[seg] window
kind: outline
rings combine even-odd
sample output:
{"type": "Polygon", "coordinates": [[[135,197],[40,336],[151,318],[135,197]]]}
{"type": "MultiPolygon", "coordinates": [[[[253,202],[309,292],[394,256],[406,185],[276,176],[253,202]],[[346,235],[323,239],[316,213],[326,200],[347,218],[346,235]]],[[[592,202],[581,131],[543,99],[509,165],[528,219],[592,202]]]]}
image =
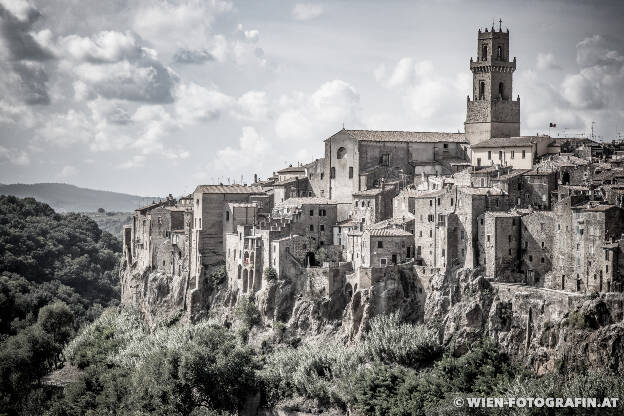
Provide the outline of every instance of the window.
{"type": "Polygon", "coordinates": [[[486,61],[487,59],[488,48],[486,44],[485,44],[483,45],[482,46],[482,61],[486,61]]]}
{"type": "Polygon", "coordinates": [[[371,201],[368,201],[367,204],[368,207],[370,207],[370,205],[371,201]]]}
{"type": "Polygon", "coordinates": [[[605,260],[609,260],[609,251],[605,251],[605,260]]]}
{"type": "Polygon", "coordinates": [[[500,82],[498,87],[498,91],[499,97],[500,99],[504,99],[504,83],[502,82],[500,82]]]}
{"type": "Polygon", "coordinates": [[[323,231],[325,231],[325,225],[320,224],[322,225],[320,225],[320,229],[321,233],[323,231]]]}
{"type": "Polygon", "coordinates": [[[330,172],[330,178],[333,179],[336,177],[336,172],[335,167],[331,167],[330,172]]]}
{"type": "Polygon", "coordinates": [[[428,222],[434,222],[435,219],[434,214],[429,214],[428,217],[428,222]]]}
{"type": "Polygon", "coordinates": [[[545,249],[545,244],[542,240],[541,245],[542,250],[544,247],[545,249]]]}
{"type": "Polygon", "coordinates": [[[477,166],[481,166],[481,158],[477,158],[477,166]]]}
{"type": "Polygon", "coordinates": [[[324,216],[322,217],[326,216],[326,210],[324,209],[320,209],[319,212],[319,216],[324,216]]]}
{"type": "Polygon", "coordinates": [[[464,240],[464,231],[461,231],[460,234],[461,238],[460,236],[461,240],[464,240]]]}
{"type": "Polygon", "coordinates": [[[419,237],[422,237],[422,231],[423,230],[419,231],[419,237]]]}
{"type": "Polygon", "coordinates": [[[444,224],[445,226],[445,216],[441,214],[439,214],[438,217],[438,224],[443,226],[444,224]]]}
{"type": "Polygon", "coordinates": [[[357,200],[355,200],[355,207],[359,207],[358,206],[359,201],[357,200]]]}
{"type": "Polygon", "coordinates": [[[229,221],[230,217],[230,212],[228,211],[226,211],[226,221],[229,221]]]}
{"type": "Polygon", "coordinates": [[[442,249],[441,256],[443,259],[445,256],[445,249],[442,249]]]}
{"type": "Polygon", "coordinates": [[[489,151],[488,152],[488,160],[491,160],[492,156],[491,153],[493,152],[489,151]]]}
{"type": "Polygon", "coordinates": [[[315,225],[311,224],[309,226],[309,231],[314,231],[314,226],[315,225]]]}
{"type": "Polygon", "coordinates": [[[439,207],[441,203],[441,199],[439,198],[437,198],[437,204],[439,207]]]}
{"type": "Polygon", "coordinates": [[[485,186],[485,182],[484,178],[481,178],[481,187],[484,187],[485,186]]]}
{"type": "Polygon", "coordinates": [[[533,260],[533,259],[532,255],[529,255],[529,262],[532,262],[533,260]]]}
{"type": "Polygon", "coordinates": [[[432,206],[433,206],[433,200],[429,200],[429,205],[432,206]]]}
{"type": "Polygon", "coordinates": [[[497,46],[497,60],[503,60],[503,53],[501,45],[497,46]]]}
{"type": "Polygon", "coordinates": [[[489,242],[490,242],[490,235],[487,235],[486,237],[486,241],[489,242]]]}
{"type": "Polygon", "coordinates": [[[383,242],[382,240],[378,240],[377,243],[377,248],[383,248],[383,242]]]}
{"type": "Polygon", "coordinates": [[[421,246],[417,246],[417,253],[416,251],[417,256],[421,256],[421,250],[422,252],[421,246]]]}
{"type": "Polygon", "coordinates": [[[453,206],[454,205],[454,201],[452,197],[450,200],[450,206],[453,206]]]}
{"type": "Polygon", "coordinates": [[[386,266],[387,262],[387,259],[383,258],[381,259],[380,260],[380,265],[382,266],[386,266]]]}
{"type": "Polygon", "coordinates": [[[308,197],[312,197],[312,193],[313,195],[312,191],[308,191],[308,197]]]}
{"type": "Polygon", "coordinates": [[[485,98],[485,82],[481,81],[479,84],[479,99],[482,100],[485,98]]]}
{"type": "Polygon", "coordinates": [[[390,166],[390,154],[388,153],[383,153],[385,154],[381,154],[380,161],[381,165],[384,166],[390,166]]]}
{"type": "Polygon", "coordinates": [[[508,251],[508,255],[512,256],[510,255],[512,255],[512,251],[510,248],[508,251]]]}
{"type": "Polygon", "coordinates": [[[545,263],[545,258],[543,257],[541,257],[540,261],[541,263],[545,263]]]}
{"type": "Polygon", "coordinates": [[[314,211],[315,210],[311,209],[309,211],[309,216],[313,216],[314,215],[314,211]]]}
{"type": "Polygon", "coordinates": [[[349,167],[349,178],[353,178],[354,172],[353,167],[349,167]]]}
{"type": "Polygon", "coordinates": [[[443,149],[448,149],[448,143],[444,143],[443,145],[443,149]]]}
{"type": "Polygon", "coordinates": [[[512,240],[512,236],[510,235],[508,235],[508,242],[512,243],[511,242],[512,240]]]}
{"type": "Polygon", "coordinates": [[[483,225],[484,223],[484,221],[482,217],[480,220],[480,224],[483,225]]]}
{"type": "Polygon", "coordinates": [[[515,155],[515,151],[513,149],[511,152],[510,158],[513,159],[514,159],[515,155]]]}
{"type": "Polygon", "coordinates": [[[432,237],[432,230],[430,230],[429,235],[431,239],[432,237]]]}
{"type": "Polygon", "coordinates": [[[526,155],[526,150],[522,150],[522,159],[525,159],[526,155]]]}
{"type": "Polygon", "coordinates": [[[324,178],[324,173],[321,173],[320,175],[320,179],[323,180],[324,178]]]}
{"type": "Polygon", "coordinates": [[[499,160],[502,160],[503,158],[503,152],[501,151],[500,150],[498,156],[499,160]]]}
{"type": "Polygon", "coordinates": [[[201,223],[201,218],[199,218],[199,226],[200,230],[202,226],[201,223]]]}
{"type": "Polygon", "coordinates": [[[340,147],[337,151],[337,159],[343,159],[345,157],[346,153],[346,149],[344,147],[340,147]]]}

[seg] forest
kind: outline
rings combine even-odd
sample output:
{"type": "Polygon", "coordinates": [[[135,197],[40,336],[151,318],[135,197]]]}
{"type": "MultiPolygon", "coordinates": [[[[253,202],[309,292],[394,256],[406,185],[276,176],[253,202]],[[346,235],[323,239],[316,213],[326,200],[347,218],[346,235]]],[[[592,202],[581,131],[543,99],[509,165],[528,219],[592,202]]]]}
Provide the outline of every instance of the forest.
{"type": "Polygon", "coordinates": [[[434,328],[401,321],[396,314],[375,316],[365,337],[357,343],[346,343],[339,340],[312,341],[299,338],[284,322],[273,322],[273,338],[253,339],[262,323],[253,298],[239,300],[235,312],[237,328],[222,327],[216,317],[184,326],[174,320],[149,329],[139,311],[119,305],[118,268],[121,248],[118,239],[99,229],[93,220],[78,214],[61,215],[35,200],[0,196],[0,336],[0,415],[219,415],[256,414],[257,409],[298,409],[309,413],[379,415],[506,415],[599,415],[620,414],[617,409],[549,409],[545,408],[471,409],[454,407],[454,397],[512,396],[517,397],[624,397],[622,377],[603,373],[537,375],[512,360],[487,338],[476,342],[468,350],[456,350],[452,344],[442,345],[434,328]],[[67,374],[63,380],[51,382],[58,373],[67,374]]]}

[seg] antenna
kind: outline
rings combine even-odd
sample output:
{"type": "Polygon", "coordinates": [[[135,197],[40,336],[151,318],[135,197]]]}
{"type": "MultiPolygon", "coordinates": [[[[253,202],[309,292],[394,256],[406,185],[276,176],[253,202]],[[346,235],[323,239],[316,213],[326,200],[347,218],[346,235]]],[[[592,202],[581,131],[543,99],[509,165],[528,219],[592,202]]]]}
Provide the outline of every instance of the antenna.
{"type": "Polygon", "coordinates": [[[499,18],[499,31],[503,32],[502,31],[502,18],[499,18]]]}

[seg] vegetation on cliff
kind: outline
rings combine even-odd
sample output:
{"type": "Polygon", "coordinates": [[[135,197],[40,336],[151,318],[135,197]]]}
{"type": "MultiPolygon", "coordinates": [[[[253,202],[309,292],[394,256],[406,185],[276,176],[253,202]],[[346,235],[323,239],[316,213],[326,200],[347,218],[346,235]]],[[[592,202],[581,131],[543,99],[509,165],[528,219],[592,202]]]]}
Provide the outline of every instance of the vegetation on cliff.
{"type": "Polygon", "coordinates": [[[0,196],[0,413],[12,414],[33,412],[39,404],[47,400],[48,391],[41,387],[41,379],[47,373],[61,366],[64,360],[62,351],[66,343],[82,325],[95,319],[105,307],[116,304],[119,296],[118,273],[120,242],[113,236],[100,230],[95,222],[81,214],[58,215],[47,205],[30,198],[20,199],[9,196],[0,196]]]}

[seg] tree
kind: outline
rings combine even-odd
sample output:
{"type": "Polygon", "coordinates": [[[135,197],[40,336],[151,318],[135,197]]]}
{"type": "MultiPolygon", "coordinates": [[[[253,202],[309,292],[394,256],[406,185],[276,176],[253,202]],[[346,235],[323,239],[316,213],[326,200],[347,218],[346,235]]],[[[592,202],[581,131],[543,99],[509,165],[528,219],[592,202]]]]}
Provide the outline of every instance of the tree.
{"type": "Polygon", "coordinates": [[[106,212],[104,208],[98,208],[97,211],[98,213],[103,214],[106,212]]]}
{"type": "Polygon", "coordinates": [[[266,267],[263,272],[264,278],[268,281],[273,281],[277,279],[277,273],[275,269],[271,266],[266,267]]]}

